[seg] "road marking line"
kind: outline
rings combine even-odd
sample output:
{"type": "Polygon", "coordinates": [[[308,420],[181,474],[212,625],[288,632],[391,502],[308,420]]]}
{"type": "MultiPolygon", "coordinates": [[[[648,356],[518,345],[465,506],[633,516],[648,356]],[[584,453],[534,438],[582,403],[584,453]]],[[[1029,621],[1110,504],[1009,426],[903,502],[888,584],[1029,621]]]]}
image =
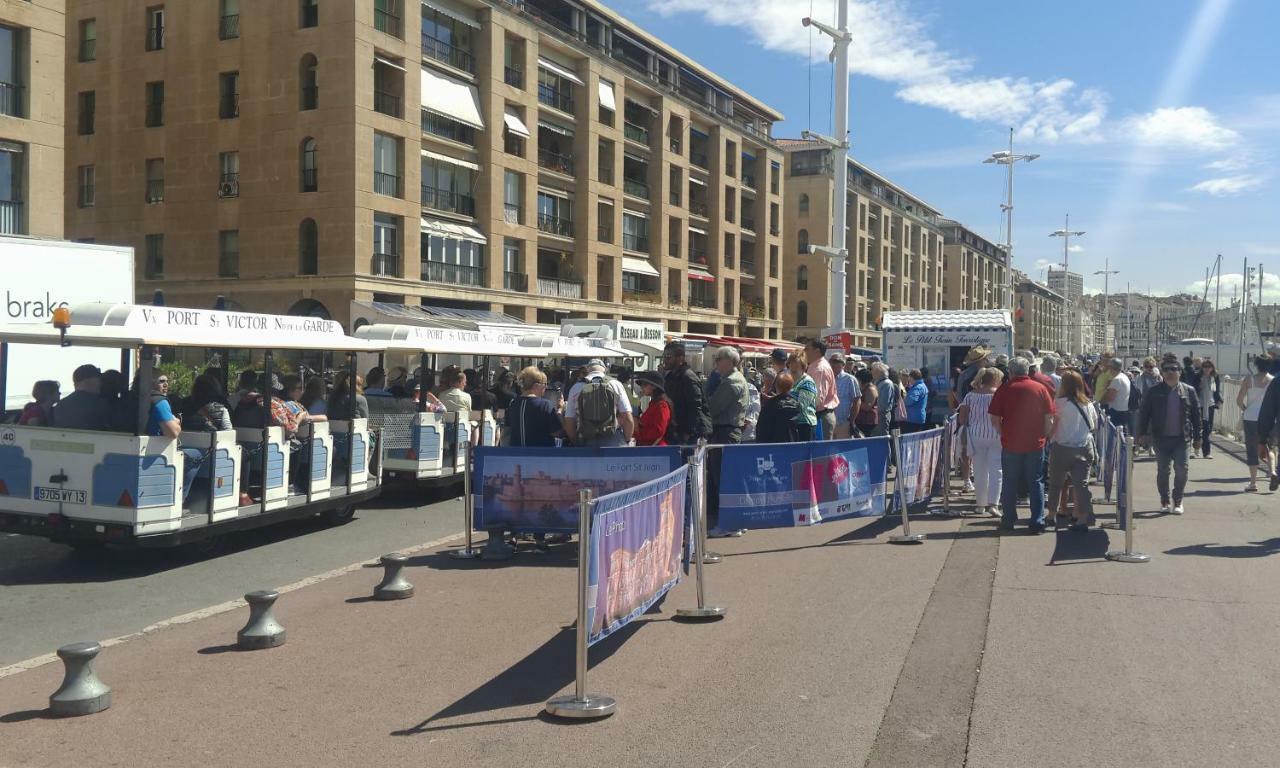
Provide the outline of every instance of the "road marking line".
{"type": "MultiPolygon", "coordinates": [[[[112,647],[168,627],[186,624],[234,610],[247,605],[243,599],[236,599],[163,620],[145,627],[139,631],[101,641],[100,645],[104,648],[112,647]]],[[[370,564],[377,565],[378,559],[360,561],[294,582],[276,589],[281,594],[297,590],[359,570],[370,564]]],[[[56,653],[49,653],[12,664],[0,668],[0,679],[49,664],[58,660],[56,653]]],[[[465,533],[457,532],[441,538],[396,551],[401,554],[409,555],[446,544],[462,537],[465,533]]]]}

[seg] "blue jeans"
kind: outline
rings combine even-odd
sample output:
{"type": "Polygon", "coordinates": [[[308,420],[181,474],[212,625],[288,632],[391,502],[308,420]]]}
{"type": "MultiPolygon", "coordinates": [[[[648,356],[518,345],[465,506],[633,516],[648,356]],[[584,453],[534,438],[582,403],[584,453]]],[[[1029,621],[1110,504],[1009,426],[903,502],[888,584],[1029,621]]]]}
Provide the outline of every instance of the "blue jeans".
{"type": "Polygon", "coordinates": [[[1043,526],[1045,522],[1045,497],[1043,478],[1044,452],[1040,450],[1024,453],[1018,453],[1005,450],[1002,454],[1002,469],[1004,481],[1001,491],[1001,501],[1003,524],[1014,525],[1017,521],[1018,487],[1024,482],[1028,490],[1032,526],[1043,526]]]}

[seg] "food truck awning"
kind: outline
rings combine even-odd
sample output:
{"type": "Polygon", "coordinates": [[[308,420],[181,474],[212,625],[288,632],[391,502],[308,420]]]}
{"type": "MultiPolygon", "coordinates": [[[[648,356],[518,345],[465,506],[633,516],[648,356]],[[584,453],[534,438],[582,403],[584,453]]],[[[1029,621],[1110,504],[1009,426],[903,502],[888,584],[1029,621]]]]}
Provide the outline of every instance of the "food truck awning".
{"type": "Polygon", "coordinates": [[[386,349],[427,353],[459,354],[502,357],[544,357],[547,353],[542,349],[523,346],[519,343],[519,338],[513,335],[451,328],[387,324],[373,324],[358,328],[354,336],[385,345],[386,349]]]}
{"type": "Polygon", "coordinates": [[[887,312],[883,314],[882,331],[889,332],[954,331],[977,331],[1008,330],[1013,326],[1009,311],[1003,310],[942,310],[940,311],[909,311],[887,312]]]}
{"type": "Polygon", "coordinates": [[[684,338],[702,340],[709,346],[731,346],[740,348],[745,352],[758,353],[767,355],[775,349],[781,348],[789,350],[801,346],[792,343],[773,340],[743,337],[707,335],[703,334],[685,333],[684,338]]]}
{"type": "Polygon", "coordinates": [[[561,336],[548,337],[540,336],[527,336],[518,340],[522,349],[541,349],[546,357],[598,358],[602,359],[628,357],[632,356],[616,343],[594,338],[584,338],[561,336]]]}

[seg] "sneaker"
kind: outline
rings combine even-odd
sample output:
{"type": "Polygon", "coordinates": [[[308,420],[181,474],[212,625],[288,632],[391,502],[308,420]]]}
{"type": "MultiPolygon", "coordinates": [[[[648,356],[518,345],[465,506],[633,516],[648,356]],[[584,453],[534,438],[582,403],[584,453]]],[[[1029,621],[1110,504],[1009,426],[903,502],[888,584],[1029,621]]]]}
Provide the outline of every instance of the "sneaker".
{"type": "Polygon", "coordinates": [[[1248,493],[1257,492],[1259,487],[1254,483],[1249,483],[1244,490],[1248,493]]]}
{"type": "Polygon", "coordinates": [[[962,490],[966,493],[975,493],[975,487],[971,480],[966,480],[962,490]]]}
{"type": "Polygon", "coordinates": [[[1172,509],[1168,503],[1163,503],[1160,510],[1162,514],[1170,514],[1172,509]]]}
{"type": "Polygon", "coordinates": [[[1280,487],[1280,474],[1272,474],[1269,481],[1269,489],[1274,492],[1280,487]]]}
{"type": "Polygon", "coordinates": [[[992,517],[1001,517],[1001,513],[998,508],[994,506],[988,506],[986,509],[987,514],[992,517]]]}
{"type": "Polygon", "coordinates": [[[1171,514],[1176,515],[1184,515],[1184,509],[1183,504],[1179,503],[1172,506],[1171,514]]]}
{"type": "Polygon", "coordinates": [[[717,527],[707,531],[707,538],[725,538],[734,536],[736,532],[723,529],[717,527]]]}

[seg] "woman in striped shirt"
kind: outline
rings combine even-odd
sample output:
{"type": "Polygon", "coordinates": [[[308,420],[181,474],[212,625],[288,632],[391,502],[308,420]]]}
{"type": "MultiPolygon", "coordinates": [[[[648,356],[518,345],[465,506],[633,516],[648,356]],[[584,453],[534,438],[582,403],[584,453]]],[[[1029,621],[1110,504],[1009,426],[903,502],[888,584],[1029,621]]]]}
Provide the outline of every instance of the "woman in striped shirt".
{"type": "Polygon", "coordinates": [[[976,508],[992,516],[1000,516],[995,505],[999,502],[1002,484],[1002,451],[1000,437],[989,417],[988,410],[994,394],[1003,380],[1003,373],[997,368],[984,368],[975,376],[974,385],[966,395],[959,408],[958,415],[961,424],[965,427],[970,455],[972,459],[976,497],[976,508]]]}

